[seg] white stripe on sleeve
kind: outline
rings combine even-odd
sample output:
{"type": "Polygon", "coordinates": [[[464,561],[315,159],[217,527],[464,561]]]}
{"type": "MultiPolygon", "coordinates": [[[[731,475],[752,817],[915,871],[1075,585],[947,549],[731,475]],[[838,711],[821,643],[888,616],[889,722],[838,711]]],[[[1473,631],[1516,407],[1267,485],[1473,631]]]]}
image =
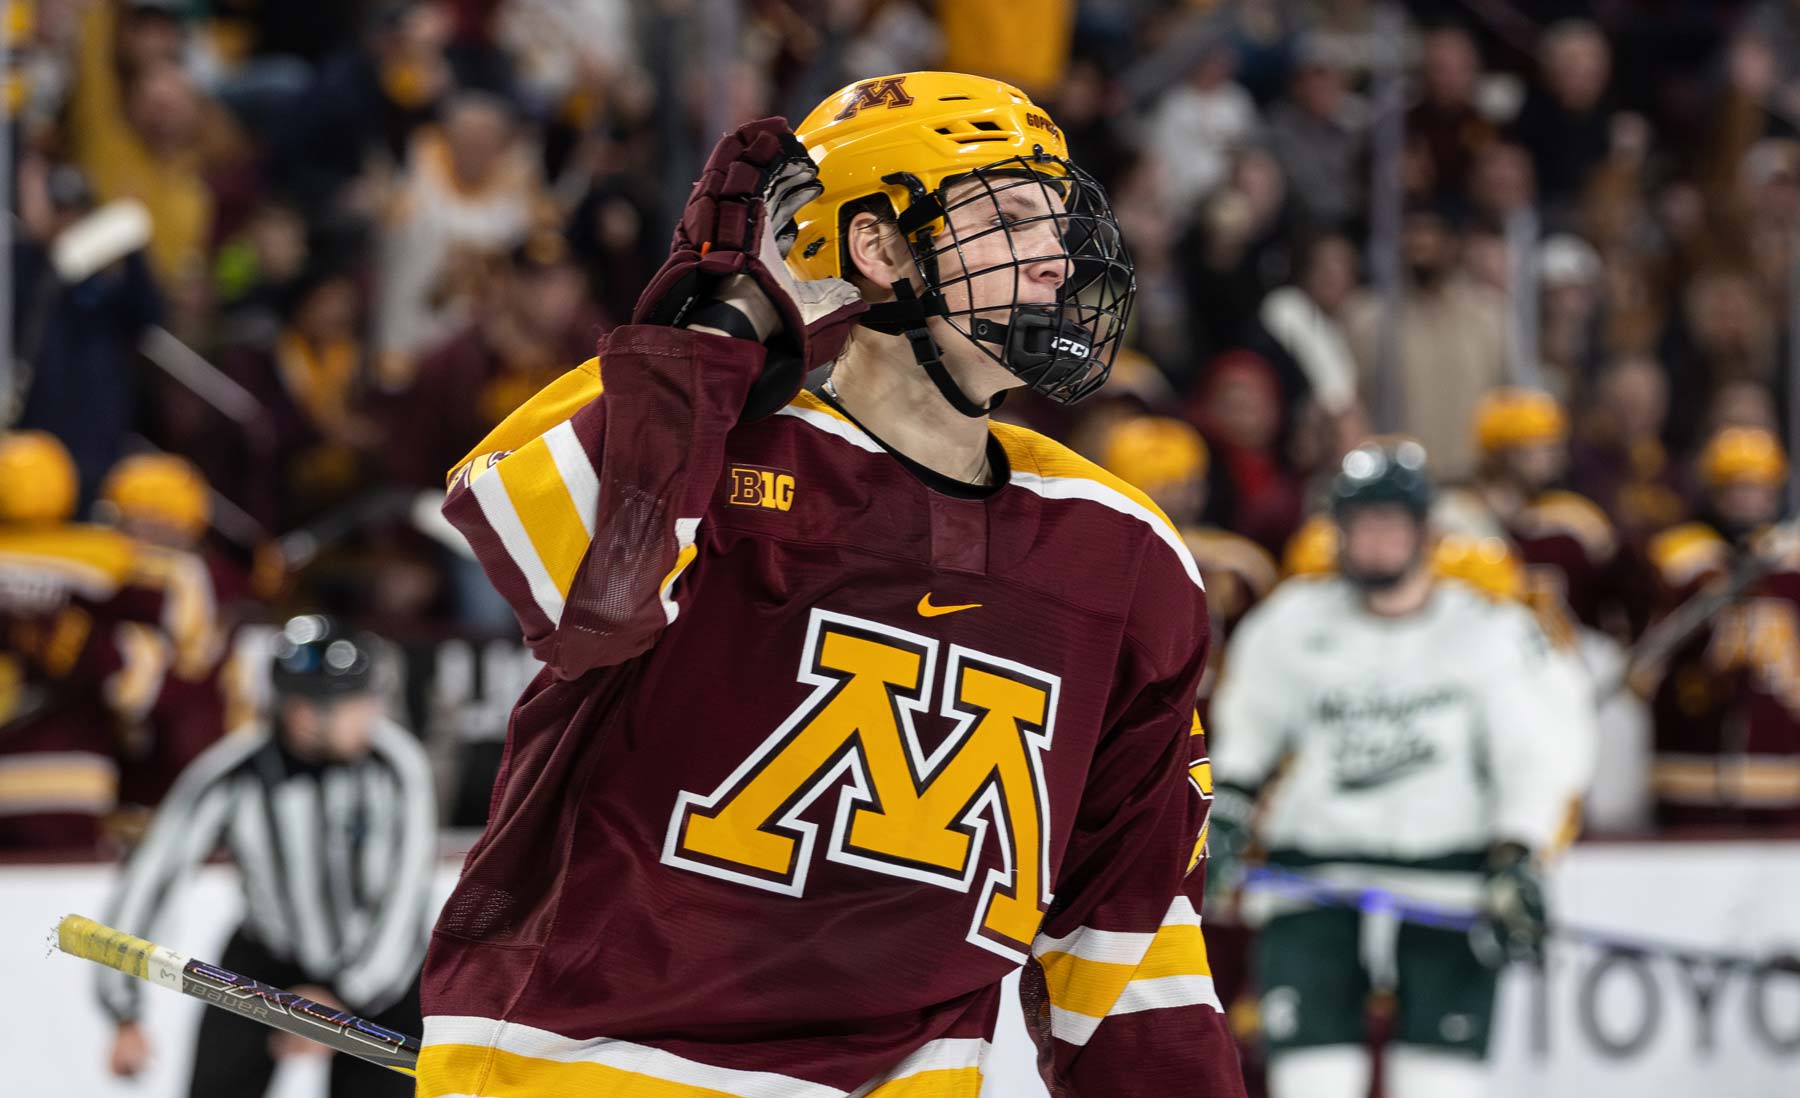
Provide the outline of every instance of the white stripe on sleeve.
{"type": "Polygon", "coordinates": [[[598,480],[593,463],[584,450],[571,421],[564,421],[546,432],[543,438],[589,539],[594,536],[599,489],[598,480]]]}
{"type": "Polygon", "coordinates": [[[526,579],[534,601],[553,627],[559,623],[564,604],[564,598],[537,552],[508,494],[502,477],[497,473],[472,481],[471,488],[484,518],[499,538],[507,554],[526,579]]]}

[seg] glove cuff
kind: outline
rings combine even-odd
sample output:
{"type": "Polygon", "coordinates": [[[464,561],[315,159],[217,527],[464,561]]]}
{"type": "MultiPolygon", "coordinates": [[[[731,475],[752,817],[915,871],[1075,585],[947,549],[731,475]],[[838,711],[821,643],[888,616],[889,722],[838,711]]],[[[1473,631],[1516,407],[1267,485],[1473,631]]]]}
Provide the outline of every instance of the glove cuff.
{"type": "Polygon", "coordinates": [[[712,328],[733,338],[748,340],[755,343],[761,343],[762,339],[752,321],[740,309],[721,301],[711,301],[693,308],[684,319],[683,326],[688,328],[701,327],[712,328]]]}
{"type": "Polygon", "coordinates": [[[1508,840],[1495,843],[1489,849],[1485,865],[1486,871],[1491,874],[1503,872],[1521,863],[1532,863],[1533,855],[1528,847],[1515,841],[1508,840]]]}

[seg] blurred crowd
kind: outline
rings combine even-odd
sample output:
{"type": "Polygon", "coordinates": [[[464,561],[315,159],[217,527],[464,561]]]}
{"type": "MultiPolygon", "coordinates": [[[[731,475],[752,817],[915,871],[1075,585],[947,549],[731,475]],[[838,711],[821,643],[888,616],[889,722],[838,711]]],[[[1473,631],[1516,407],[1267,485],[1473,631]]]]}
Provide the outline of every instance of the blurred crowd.
{"type": "MultiPolygon", "coordinates": [[[[1332,568],[1331,530],[1308,518],[1341,454],[1374,431],[1420,438],[1442,483],[1440,566],[1533,605],[1591,657],[1599,695],[1618,711],[1617,802],[1593,806],[1603,828],[1800,826],[1800,558],[1782,525],[1800,210],[1800,0],[1523,0],[1513,3],[1225,0],[369,0],[8,0],[12,292],[6,315],[15,364],[0,404],[13,431],[0,446],[0,566],[9,642],[0,671],[0,846],[92,841],[99,805],[155,803],[162,774],[231,724],[238,625],[314,608],[367,624],[408,646],[403,692],[419,726],[450,720],[490,753],[519,680],[511,616],[433,516],[444,472],[528,395],[589,356],[662,259],[671,217],[714,133],[763,114],[799,117],[829,91],[864,75],[936,67],[991,73],[1032,92],[1111,194],[1137,265],[1132,335],[1106,391],[1073,409],[1017,399],[1006,410],[1145,487],[1184,528],[1208,581],[1218,653],[1234,621],[1285,575],[1332,568]],[[75,824],[38,833],[14,822],[46,816],[75,824]],[[45,560],[68,591],[43,595],[45,560]]],[[[468,823],[486,809],[479,765],[468,823]]]]}

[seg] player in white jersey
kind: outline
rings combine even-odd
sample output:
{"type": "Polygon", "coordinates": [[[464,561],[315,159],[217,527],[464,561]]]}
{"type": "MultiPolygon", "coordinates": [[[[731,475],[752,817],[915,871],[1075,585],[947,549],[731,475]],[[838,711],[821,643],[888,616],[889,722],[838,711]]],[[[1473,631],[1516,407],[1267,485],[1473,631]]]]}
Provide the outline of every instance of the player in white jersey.
{"type": "Polygon", "coordinates": [[[1394,995],[1394,1043],[1385,1060],[1389,1098],[1459,1098],[1482,1094],[1498,963],[1507,955],[1531,956],[1540,945],[1545,921],[1539,875],[1543,854],[1558,845],[1592,764],[1592,708],[1577,662],[1553,646],[1527,608],[1431,573],[1427,518],[1433,492],[1421,446],[1411,441],[1361,446],[1346,456],[1331,493],[1339,533],[1339,574],[1289,580],[1246,617],[1231,641],[1213,708],[1211,874],[1229,888],[1252,834],[1272,868],[1348,886],[1384,888],[1425,904],[1485,911],[1485,937],[1255,890],[1245,895],[1245,916],[1260,927],[1256,958],[1272,1098],[1362,1098],[1372,1071],[1364,1039],[1365,1006],[1373,992],[1394,995]]]}

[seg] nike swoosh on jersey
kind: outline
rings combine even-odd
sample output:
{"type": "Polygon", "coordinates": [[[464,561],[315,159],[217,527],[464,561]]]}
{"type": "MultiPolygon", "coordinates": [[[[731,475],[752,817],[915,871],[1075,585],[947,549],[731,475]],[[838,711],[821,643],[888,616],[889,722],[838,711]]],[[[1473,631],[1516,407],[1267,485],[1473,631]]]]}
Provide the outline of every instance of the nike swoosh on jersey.
{"type": "Polygon", "coordinates": [[[980,608],[983,604],[968,604],[948,606],[933,606],[930,602],[930,594],[928,591],[921,599],[917,607],[917,611],[921,616],[929,618],[948,614],[970,609],[980,608]]]}

